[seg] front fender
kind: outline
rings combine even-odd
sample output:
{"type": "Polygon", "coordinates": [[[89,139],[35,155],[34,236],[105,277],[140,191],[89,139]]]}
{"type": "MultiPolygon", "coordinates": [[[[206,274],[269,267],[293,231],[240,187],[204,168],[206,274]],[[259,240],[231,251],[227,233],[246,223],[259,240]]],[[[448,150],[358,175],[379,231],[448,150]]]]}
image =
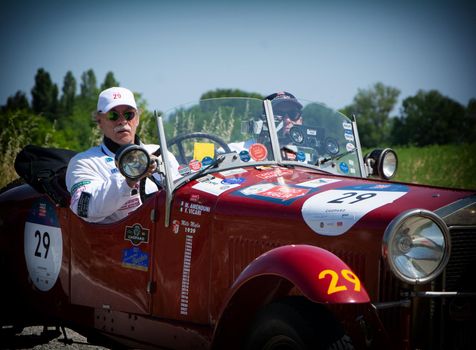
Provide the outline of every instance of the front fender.
{"type": "Polygon", "coordinates": [[[257,258],[246,267],[235,281],[231,288],[231,297],[243,285],[255,278],[266,275],[278,276],[290,282],[300,290],[311,301],[322,303],[366,303],[370,302],[369,296],[357,276],[339,257],[328,251],[318,247],[306,245],[289,245],[273,249],[263,254],[257,258]]]}

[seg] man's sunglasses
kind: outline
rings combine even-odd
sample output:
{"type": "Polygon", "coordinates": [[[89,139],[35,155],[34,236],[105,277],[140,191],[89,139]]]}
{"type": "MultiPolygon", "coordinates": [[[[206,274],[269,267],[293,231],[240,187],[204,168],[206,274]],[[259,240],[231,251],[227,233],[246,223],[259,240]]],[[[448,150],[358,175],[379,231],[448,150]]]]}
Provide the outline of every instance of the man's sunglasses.
{"type": "Polygon", "coordinates": [[[118,112],[114,110],[112,110],[107,114],[107,118],[111,121],[117,121],[120,117],[122,114],[127,122],[131,120],[136,116],[136,112],[134,111],[127,111],[123,113],[118,112]]]}
{"type": "Polygon", "coordinates": [[[278,114],[281,115],[289,117],[292,121],[295,121],[301,117],[301,111],[293,109],[294,110],[279,111],[278,114]]]}

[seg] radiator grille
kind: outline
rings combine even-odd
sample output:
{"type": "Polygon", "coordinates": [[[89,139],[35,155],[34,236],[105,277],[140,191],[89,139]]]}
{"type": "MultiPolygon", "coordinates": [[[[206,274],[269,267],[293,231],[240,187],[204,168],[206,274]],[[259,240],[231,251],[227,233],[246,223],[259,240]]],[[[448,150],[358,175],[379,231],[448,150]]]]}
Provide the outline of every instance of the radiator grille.
{"type": "Polygon", "coordinates": [[[466,282],[461,277],[465,272],[468,273],[471,265],[474,265],[476,261],[476,228],[472,227],[473,228],[454,228],[450,229],[451,239],[451,253],[449,261],[445,270],[445,283],[447,291],[456,291],[461,288],[461,284],[466,282]]]}

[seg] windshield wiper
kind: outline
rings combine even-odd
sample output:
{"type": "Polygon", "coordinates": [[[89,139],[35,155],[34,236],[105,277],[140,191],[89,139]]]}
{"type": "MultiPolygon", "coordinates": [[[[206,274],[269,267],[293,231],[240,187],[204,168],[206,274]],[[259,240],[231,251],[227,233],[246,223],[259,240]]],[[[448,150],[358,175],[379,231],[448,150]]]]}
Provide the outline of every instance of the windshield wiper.
{"type": "Polygon", "coordinates": [[[218,167],[218,165],[224,161],[225,157],[224,155],[221,155],[214,159],[212,163],[211,163],[207,166],[203,168],[202,168],[187,179],[187,183],[188,182],[192,181],[198,178],[204,173],[208,170],[212,168],[218,167]]]}
{"type": "Polygon", "coordinates": [[[354,150],[347,151],[333,156],[318,160],[315,165],[321,165],[332,160],[337,160],[347,155],[356,151],[356,148],[352,149],[354,150]]]}

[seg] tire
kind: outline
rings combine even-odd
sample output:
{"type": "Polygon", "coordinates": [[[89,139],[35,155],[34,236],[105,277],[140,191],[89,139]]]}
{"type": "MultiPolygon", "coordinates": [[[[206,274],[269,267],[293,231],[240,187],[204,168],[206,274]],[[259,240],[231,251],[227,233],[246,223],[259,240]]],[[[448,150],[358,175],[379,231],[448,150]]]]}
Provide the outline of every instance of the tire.
{"type": "Polygon", "coordinates": [[[301,297],[292,297],[281,301],[275,302],[265,306],[257,315],[251,325],[244,344],[244,350],[305,350],[309,349],[332,350],[350,350],[354,349],[351,340],[345,333],[342,327],[324,306],[312,303],[301,297]]]}

